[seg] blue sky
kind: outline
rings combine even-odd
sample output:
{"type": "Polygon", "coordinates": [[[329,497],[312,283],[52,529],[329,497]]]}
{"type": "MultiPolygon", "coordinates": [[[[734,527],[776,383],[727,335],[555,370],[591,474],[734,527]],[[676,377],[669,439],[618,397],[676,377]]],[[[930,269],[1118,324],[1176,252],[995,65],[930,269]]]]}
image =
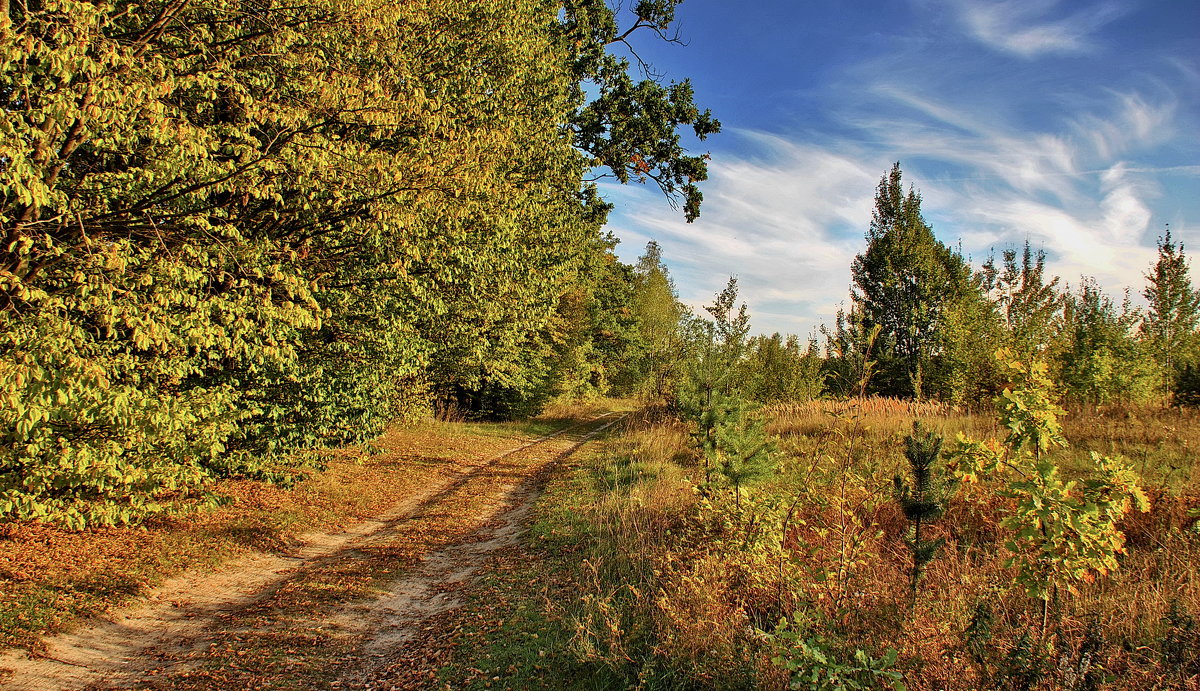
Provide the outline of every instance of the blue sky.
{"type": "Polygon", "coordinates": [[[660,243],[682,299],[698,310],[736,274],[756,332],[782,331],[806,335],[848,301],[851,260],[864,248],[876,184],[895,160],[923,196],[923,212],[941,241],[960,247],[976,266],[993,250],[1018,246],[1026,240],[1049,253],[1049,269],[1074,286],[1082,275],[1094,276],[1112,294],[1141,289],[1165,223],[1196,257],[1200,249],[1200,3],[1195,0],[1059,2],[1052,0],[850,0],[804,3],[788,0],[686,0],[677,11],[685,46],[642,41],[638,52],[669,79],[691,78],[701,107],[711,107],[725,131],[692,148],[713,154],[701,218],[690,225],[651,186],[603,184],[603,192],[616,206],[608,227],[621,241],[617,254],[633,262],[651,238],[660,243]]]}

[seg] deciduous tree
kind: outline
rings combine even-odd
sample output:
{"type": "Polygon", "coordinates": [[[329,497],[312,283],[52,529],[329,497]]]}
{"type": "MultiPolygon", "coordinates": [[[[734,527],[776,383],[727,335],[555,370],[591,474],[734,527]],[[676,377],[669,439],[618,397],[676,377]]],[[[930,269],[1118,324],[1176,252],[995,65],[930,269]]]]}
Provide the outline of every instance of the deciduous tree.
{"type": "Polygon", "coordinates": [[[707,136],[717,124],[693,106],[688,86],[634,85],[610,46],[648,28],[665,32],[676,2],[639,4],[628,31],[609,30],[614,13],[601,2],[422,0],[309,0],[288,4],[155,0],[148,3],[67,1],[3,4],[0,18],[0,372],[0,515],[50,519],[75,525],[121,522],[198,491],[220,472],[257,474],[290,451],[367,440],[398,416],[421,414],[439,394],[526,404],[537,399],[553,377],[552,323],[570,307],[574,285],[595,249],[606,206],[583,178],[589,169],[610,164],[626,174],[643,168],[695,216],[704,159],[685,153],[676,130],[686,125],[707,136]],[[584,79],[600,86],[595,103],[585,103],[584,79]]]}
{"type": "Polygon", "coordinates": [[[852,296],[866,332],[880,326],[876,350],[880,369],[874,380],[876,390],[890,394],[923,397],[925,380],[933,356],[942,351],[947,310],[971,289],[969,268],[962,258],[936,239],[921,213],[921,198],[913,188],[904,193],[900,166],[897,162],[879,184],[865,251],[854,259],[852,270],[855,285],[852,296]]]}
{"type": "Polygon", "coordinates": [[[1161,374],[1143,344],[1137,340],[1135,331],[1141,316],[1127,295],[1118,307],[1091,278],[1084,278],[1077,293],[1071,297],[1064,314],[1070,337],[1069,345],[1061,357],[1062,380],[1070,396],[1077,400],[1097,405],[1113,402],[1134,402],[1147,400],[1160,388],[1161,374]]]}
{"type": "Polygon", "coordinates": [[[1142,337],[1150,347],[1156,361],[1163,370],[1168,380],[1172,380],[1187,365],[1194,364],[1197,347],[1197,328],[1200,323],[1200,292],[1192,287],[1189,266],[1182,243],[1177,244],[1172,240],[1169,225],[1164,235],[1158,241],[1158,259],[1146,276],[1147,284],[1142,294],[1149,304],[1140,328],[1142,337]]]}
{"type": "Polygon", "coordinates": [[[707,154],[689,154],[681,142],[680,128],[687,126],[699,141],[720,131],[720,124],[708,110],[701,111],[694,103],[694,90],[688,80],[664,84],[652,67],[640,58],[634,41],[637,34],[648,33],[662,40],[680,42],[672,27],[680,0],[639,0],[631,6],[631,19],[604,0],[568,0],[562,4],[562,41],[571,52],[571,64],[579,107],[569,118],[575,144],[590,157],[590,164],[608,169],[599,176],[611,176],[623,183],[652,181],[675,206],[681,205],[689,223],[699,216],[702,195],[696,183],[707,179],[707,154]],[[635,79],[631,61],[609,48],[622,46],[633,56],[645,78],[635,79]]]}

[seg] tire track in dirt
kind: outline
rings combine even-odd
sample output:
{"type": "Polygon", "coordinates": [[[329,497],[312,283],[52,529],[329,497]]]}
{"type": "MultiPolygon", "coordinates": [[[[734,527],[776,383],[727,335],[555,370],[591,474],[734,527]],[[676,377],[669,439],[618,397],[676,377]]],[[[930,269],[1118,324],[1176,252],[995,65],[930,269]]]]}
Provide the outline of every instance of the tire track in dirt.
{"type": "Polygon", "coordinates": [[[455,592],[477,576],[488,558],[501,549],[517,544],[522,535],[524,523],[542,489],[539,474],[551,464],[563,461],[593,438],[621,421],[623,416],[589,432],[565,451],[507,490],[504,500],[486,508],[491,518],[474,536],[479,540],[457,543],[427,555],[420,566],[407,576],[391,583],[375,600],[353,604],[338,614],[343,619],[360,622],[359,627],[368,633],[360,649],[360,664],[339,680],[344,688],[369,687],[376,672],[389,665],[393,654],[410,641],[420,635],[422,624],[435,615],[457,608],[464,603],[455,592]]]}
{"type": "MultiPolygon", "coordinates": [[[[258,553],[232,561],[214,572],[184,574],[155,590],[144,604],[122,610],[108,620],[48,640],[45,653],[34,655],[20,650],[0,654],[0,669],[11,673],[1,679],[4,688],[22,691],[57,689],[120,688],[126,685],[181,688],[170,680],[176,671],[203,668],[207,650],[236,650],[237,639],[216,643],[243,628],[239,620],[257,615],[258,625],[273,601],[288,596],[296,584],[321,572],[354,576],[355,565],[391,560],[386,569],[408,573],[372,602],[345,606],[327,621],[308,621],[291,616],[288,625],[309,630],[291,632],[336,642],[337,653],[345,654],[349,643],[378,640],[364,658],[351,654],[349,661],[376,659],[394,637],[411,635],[412,620],[437,603],[428,595],[434,581],[456,575],[444,567],[482,560],[482,556],[471,557],[471,543],[430,553],[423,563],[421,551],[388,546],[423,518],[435,520],[471,486],[482,481],[513,495],[532,473],[517,472],[509,479],[487,477],[493,471],[539,451],[563,437],[577,436],[567,451],[547,463],[565,456],[617,421],[604,421],[614,413],[606,413],[479,461],[454,467],[443,480],[400,502],[386,512],[342,532],[304,535],[297,550],[282,554],[258,553]],[[571,435],[579,428],[592,428],[584,434],[571,435]]],[[[182,688],[226,688],[219,675],[198,674],[182,688]]],[[[484,524],[491,525],[508,505],[471,507],[484,524]]],[[[502,524],[493,536],[476,538],[474,546],[513,539],[502,524]]],[[[474,571],[457,565],[463,579],[474,571]]],[[[305,672],[304,664],[295,664],[297,673],[305,672]]],[[[513,468],[526,471],[526,463],[513,468]]]]}

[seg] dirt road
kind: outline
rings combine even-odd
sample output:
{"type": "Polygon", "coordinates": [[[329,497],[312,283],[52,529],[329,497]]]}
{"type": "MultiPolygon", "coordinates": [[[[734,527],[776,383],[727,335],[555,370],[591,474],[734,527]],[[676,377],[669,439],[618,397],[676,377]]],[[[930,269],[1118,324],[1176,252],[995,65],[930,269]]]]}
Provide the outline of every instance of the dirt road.
{"type": "Polygon", "coordinates": [[[341,533],[305,536],[299,549],[287,554],[260,553],[227,565],[217,572],[187,574],[162,586],[143,604],[71,634],[50,639],[45,654],[34,657],[23,651],[0,654],[0,668],[13,671],[3,682],[4,688],[18,690],[148,688],[197,689],[305,688],[360,688],[371,685],[373,672],[391,663],[390,653],[421,634],[423,621],[460,604],[454,592],[473,579],[490,554],[519,540],[521,522],[539,490],[538,475],[620,419],[608,413],[476,463],[459,465],[385,513],[341,533]]]}

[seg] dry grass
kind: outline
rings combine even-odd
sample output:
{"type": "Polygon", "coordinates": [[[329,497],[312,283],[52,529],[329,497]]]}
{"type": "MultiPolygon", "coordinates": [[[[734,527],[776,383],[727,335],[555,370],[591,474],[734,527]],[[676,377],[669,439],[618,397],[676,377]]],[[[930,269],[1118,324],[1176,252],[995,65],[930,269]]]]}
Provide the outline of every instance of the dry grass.
{"type": "Polygon", "coordinates": [[[545,407],[537,417],[538,420],[573,420],[589,418],[610,411],[627,411],[632,409],[631,400],[602,397],[597,397],[588,399],[562,399],[553,401],[545,407]]]}
{"type": "Polygon", "coordinates": [[[1183,658],[1165,658],[1166,614],[1172,605],[1200,620],[1200,534],[1194,531],[1200,496],[1191,450],[1200,442],[1200,416],[1179,410],[1073,411],[1064,424],[1074,447],[1064,461],[1069,474],[1087,473],[1087,451],[1124,455],[1134,461],[1155,504],[1152,513],[1131,515],[1122,526],[1128,540],[1119,572],[1083,584],[1056,602],[1043,629],[1041,605],[1015,584],[1000,522],[1006,502],[989,483],[959,492],[949,513],[930,530],[947,541],[922,580],[918,602],[911,608],[908,571],[910,557],[902,539],[908,525],[892,498],[891,480],[902,465],[901,440],[917,418],[951,439],[960,431],[977,438],[1003,435],[992,418],[939,405],[877,398],[782,407],[769,410],[769,430],[783,439],[779,474],[735,506],[727,490],[694,490],[701,479],[685,426],[648,418],[635,421],[596,470],[591,503],[583,507],[592,543],[579,635],[595,653],[592,661],[653,689],[664,678],[682,679],[699,688],[746,685],[780,688],[786,679],[767,660],[784,650],[765,635],[782,616],[800,615],[804,636],[823,636],[833,655],[849,655],[856,647],[876,656],[893,647],[909,689],[1088,688],[1100,668],[1113,689],[1200,688],[1200,633],[1182,633],[1183,658]],[[991,616],[987,631],[975,637],[984,659],[973,659],[967,631],[984,610],[991,616]],[[1089,626],[1101,634],[1099,651],[1087,652],[1089,626]],[[1027,661],[1019,652],[1023,635],[1033,642],[1027,661]]]}
{"type": "MultiPolygon", "coordinates": [[[[1117,688],[1150,688],[1152,678],[1163,687],[1196,685],[1199,677],[1185,675],[1172,682],[1157,653],[1164,631],[1163,619],[1172,601],[1193,614],[1200,613],[1199,535],[1186,529],[1195,524],[1199,488],[1190,449],[1200,442],[1200,419],[1191,411],[1149,408],[1106,412],[1073,411],[1065,420],[1066,435],[1075,445],[1065,463],[1069,473],[1086,474],[1089,450],[1132,458],[1154,502],[1151,514],[1132,514],[1122,526],[1129,540],[1119,572],[1080,586],[1076,595],[1065,597],[1054,614],[1047,663],[1062,665],[1081,644],[1089,621],[1097,621],[1108,645],[1101,654],[1117,688]]],[[[894,626],[898,605],[896,594],[903,591],[905,555],[898,547],[905,526],[897,508],[890,502],[862,521],[881,528],[883,540],[866,550],[858,580],[866,584],[855,593],[856,620],[848,628],[856,637],[877,640],[900,649],[901,659],[918,668],[909,672],[909,688],[955,688],[984,683],[978,667],[965,659],[963,635],[976,604],[991,602],[998,625],[990,644],[1002,653],[1012,649],[1021,633],[1038,627],[1038,603],[1030,601],[1013,584],[998,523],[1005,502],[991,485],[960,493],[951,512],[936,527],[948,541],[924,580],[920,610],[891,636],[882,635],[894,626]],[[941,665],[924,664],[940,658],[941,665]]],[[[930,427],[950,437],[960,430],[974,437],[1000,436],[992,419],[934,406],[905,406],[889,400],[869,400],[820,405],[827,417],[823,426],[814,411],[787,411],[772,420],[776,433],[804,440],[792,447],[836,465],[837,457],[828,451],[830,434],[844,447],[859,445],[853,464],[861,482],[883,486],[900,463],[898,441],[918,416],[930,427]]],[[[1051,669],[1040,684],[1047,687],[1064,683],[1064,675],[1051,669]]],[[[821,537],[809,534],[805,550],[820,554],[821,537]]],[[[816,515],[815,523],[831,525],[828,515],[816,515]]],[[[815,475],[827,491],[835,488],[815,475]]],[[[838,612],[825,608],[824,614],[836,617],[838,612]]]]}
{"type": "Polygon", "coordinates": [[[855,416],[868,416],[877,422],[892,420],[897,421],[910,420],[915,418],[930,419],[954,417],[962,413],[961,409],[936,401],[922,401],[876,396],[840,400],[832,399],[815,399],[807,402],[772,406],[764,410],[774,429],[795,432],[801,430],[817,430],[827,427],[831,418],[847,418],[855,416]]]}
{"type": "Polygon", "coordinates": [[[1105,454],[1120,454],[1133,461],[1138,472],[1152,486],[1180,494],[1193,494],[1200,490],[1200,466],[1194,459],[1200,447],[1200,411],[1189,408],[1158,408],[1144,407],[1111,409],[1102,411],[1073,410],[1064,420],[1065,431],[1079,457],[1092,450],[1105,454]]]}
{"type": "Polygon", "coordinates": [[[506,425],[424,422],[396,426],[373,443],[380,453],[367,456],[355,448],[329,453],[326,470],[314,473],[291,490],[247,480],[226,480],[213,489],[229,498],[230,504],[215,509],[159,518],[138,527],[71,532],[39,523],[9,523],[0,525],[0,647],[36,647],[41,636],[70,628],[83,618],[99,615],[136,597],[175,574],[191,568],[207,568],[254,550],[287,550],[304,532],[336,532],[386,509],[426,484],[442,470],[465,461],[482,459],[565,424],[560,420],[506,425]]]}

